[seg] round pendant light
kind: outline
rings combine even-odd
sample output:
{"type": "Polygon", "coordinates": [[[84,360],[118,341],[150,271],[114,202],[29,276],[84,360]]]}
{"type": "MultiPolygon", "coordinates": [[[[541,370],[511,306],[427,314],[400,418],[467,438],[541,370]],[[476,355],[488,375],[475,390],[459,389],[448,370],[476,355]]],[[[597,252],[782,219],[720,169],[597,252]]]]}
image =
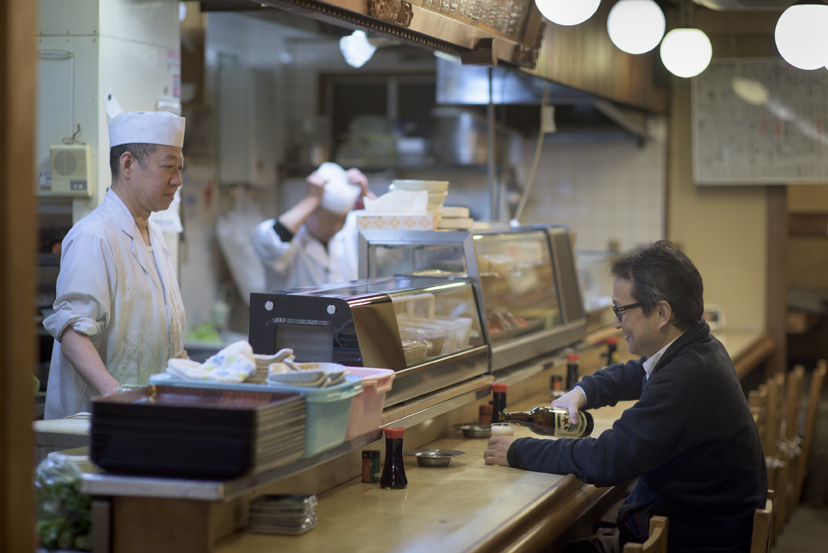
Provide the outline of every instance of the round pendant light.
{"type": "Polygon", "coordinates": [[[783,12],[778,21],[775,30],[775,42],[781,56],[790,64],[800,69],[809,70],[817,69],[828,65],[828,4],[815,0],[809,0],[805,2],[799,2],[791,6],[783,12]]]}
{"type": "Polygon", "coordinates": [[[678,28],[670,31],[663,39],[660,49],[660,56],[666,68],[673,74],[679,77],[686,78],[696,76],[706,69],[712,59],[712,47],[710,41],[703,31],[693,28],[678,28]]]}
{"type": "Polygon", "coordinates": [[[597,10],[601,0],[535,0],[536,6],[544,17],[550,21],[559,25],[566,26],[571,26],[579,24],[590,18],[597,10]]]}
{"type": "Polygon", "coordinates": [[[648,52],[657,46],[663,38],[666,27],[665,17],[660,7],[652,0],[620,0],[610,11],[607,22],[607,28],[609,36],[614,45],[624,52],[631,54],[640,54],[648,52]]]}

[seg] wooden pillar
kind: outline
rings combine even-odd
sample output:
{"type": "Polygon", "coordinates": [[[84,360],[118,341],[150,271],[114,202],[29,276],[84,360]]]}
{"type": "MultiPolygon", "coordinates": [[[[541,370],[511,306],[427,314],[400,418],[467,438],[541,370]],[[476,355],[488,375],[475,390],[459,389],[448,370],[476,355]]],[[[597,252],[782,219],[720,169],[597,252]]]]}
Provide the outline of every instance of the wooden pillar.
{"type": "Polygon", "coordinates": [[[36,283],[35,262],[35,248],[37,229],[35,210],[35,175],[34,146],[35,142],[36,18],[37,3],[30,0],[2,0],[0,6],[0,132],[0,450],[0,551],[34,551],[33,450],[32,420],[33,408],[33,374],[35,365],[34,296],[36,283]]]}
{"type": "Polygon", "coordinates": [[[783,185],[768,186],[767,243],[767,290],[766,313],[767,329],[771,336],[775,346],[773,352],[764,364],[764,373],[765,379],[776,373],[787,369],[786,299],[787,295],[786,262],[787,216],[787,187],[783,185]]]}

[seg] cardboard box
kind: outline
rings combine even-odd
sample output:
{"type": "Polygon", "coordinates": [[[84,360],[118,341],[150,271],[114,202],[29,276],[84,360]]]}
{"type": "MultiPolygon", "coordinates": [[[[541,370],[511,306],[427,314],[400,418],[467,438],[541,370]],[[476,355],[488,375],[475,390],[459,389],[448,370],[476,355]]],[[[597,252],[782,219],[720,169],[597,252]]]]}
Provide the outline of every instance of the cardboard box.
{"type": "Polygon", "coordinates": [[[429,214],[416,215],[374,214],[361,214],[356,217],[356,225],[358,230],[434,230],[435,224],[433,215],[429,214]]]}

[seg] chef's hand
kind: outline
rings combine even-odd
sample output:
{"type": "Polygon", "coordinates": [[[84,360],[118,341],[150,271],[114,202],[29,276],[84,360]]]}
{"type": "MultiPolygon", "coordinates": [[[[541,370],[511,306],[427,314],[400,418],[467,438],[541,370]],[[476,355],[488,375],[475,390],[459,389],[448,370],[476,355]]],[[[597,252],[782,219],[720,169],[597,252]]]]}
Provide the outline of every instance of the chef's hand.
{"type": "Polygon", "coordinates": [[[347,178],[349,183],[359,185],[361,188],[360,198],[365,197],[372,199],[376,199],[376,197],[370,190],[368,186],[368,181],[364,174],[359,170],[355,168],[352,168],[347,171],[347,178]]]}
{"type": "Polygon", "coordinates": [[[321,203],[324,192],[324,188],[327,182],[325,178],[316,171],[315,171],[306,178],[306,197],[314,199],[319,203],[321,203]]]}
{"type": "Polygon", "coordinates": [[[553,407],[565,408],[569,410],[571,419],[574,421],[578,420],[578,411],[586,405],[586,397],[582,389],[576,386],[569,392],[553,401],[550,406],[553,407]]]}
{"type": "Polygon", "coordinates": [[[494,464],[505,466],[509,466],[507,456],[509,448],[516,438],[509,436],[497,436],[489,439],[487,448],[484,452],[484,462],[489,465],[494,464]]]}

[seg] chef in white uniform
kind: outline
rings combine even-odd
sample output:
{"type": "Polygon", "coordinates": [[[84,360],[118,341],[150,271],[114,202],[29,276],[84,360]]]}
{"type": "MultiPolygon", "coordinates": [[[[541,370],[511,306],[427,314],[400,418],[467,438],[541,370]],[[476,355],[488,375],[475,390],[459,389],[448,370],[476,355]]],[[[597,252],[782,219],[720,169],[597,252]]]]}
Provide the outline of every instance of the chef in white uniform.
{"type": "Polygon", "coordinates": [[[45,419],[61,418],[90,409],[90,398],[115,392],[122,384],[147,384],[149,375],[162,371],[169,358],[182,352],[185,327],[184,309],[174,270],[162,232],[149,218],[151,212],[169,209],[182,180],[185,119],[166,112],[124,112],[109,121],[111,184],[102,204],[77,223],[62,242],[61,267],[57,282],[54,313],[43,321],[44,326],[55,338],[48,381],[45,419]]]}
{"type": "Polygon", "coordinates": [[[257,226],[252,239],[254,248],[265,269],[267,291],[318,285],[356,279],[358,271],[358,237],[353,209],[362,196],[375,197],[369,190],[366,177],[357,169],[345,170],[335,163],[324,163],[306,179],[306,196],[299,203],[276,219],[268,219],[257,226]]]}

